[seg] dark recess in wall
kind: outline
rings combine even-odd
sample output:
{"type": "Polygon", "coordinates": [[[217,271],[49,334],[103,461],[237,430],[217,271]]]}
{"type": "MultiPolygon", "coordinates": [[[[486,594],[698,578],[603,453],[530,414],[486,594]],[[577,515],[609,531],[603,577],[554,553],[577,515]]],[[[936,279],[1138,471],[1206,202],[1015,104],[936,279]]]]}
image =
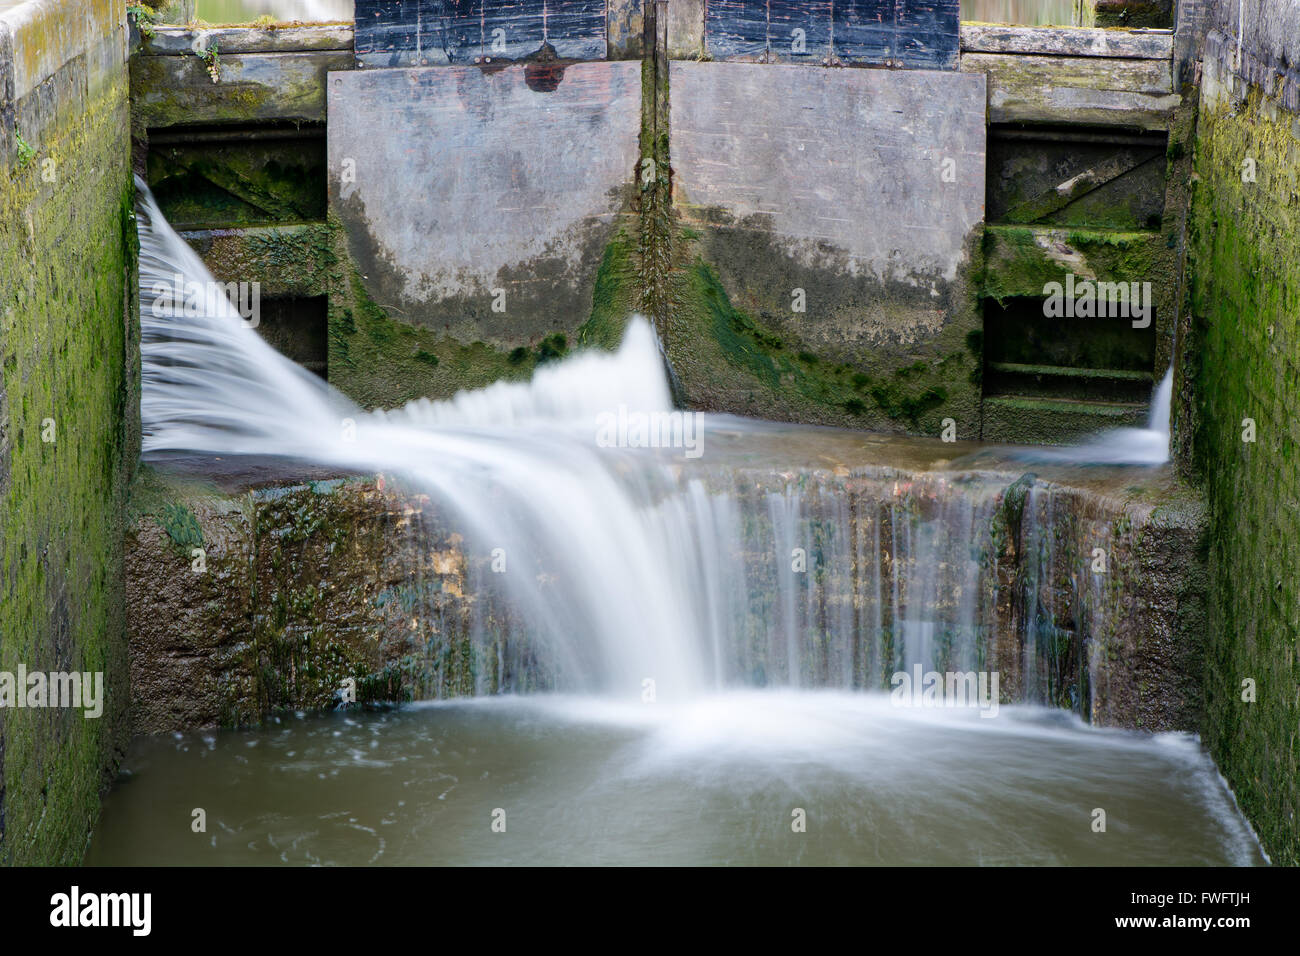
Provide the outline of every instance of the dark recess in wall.
{"type": "Polygon", "coordinates": [[[259,323],[256,329],[260,336],[282,354],[322,378],[327,378],[328,341],[328,305],[326,296],[310,297],[274,297],[261,299],[259,323]]]}
{"type": "Polygon", "coordinates": [[[1153,380],[1151,370],[1154,357],[1156,320],[1153,307],[1150,327],[1136,330],[1128,318],[1064,318],[1044,316],[1044,299],[1024,297],[1008,299],[1003,306],[986,299],[984,319],[984,387],[986,395],[1015,395],[1112,402],[1143,403],[1149,399],[1153,380]]]}
{"type": "Polygon", "coordinates": [[[178,230],[262,225],[324,220],[326,211],[326,137],[324,124],[275,124],[244,126],[170,128],[150,131],[146,178],[170,224],[178,230]]]}

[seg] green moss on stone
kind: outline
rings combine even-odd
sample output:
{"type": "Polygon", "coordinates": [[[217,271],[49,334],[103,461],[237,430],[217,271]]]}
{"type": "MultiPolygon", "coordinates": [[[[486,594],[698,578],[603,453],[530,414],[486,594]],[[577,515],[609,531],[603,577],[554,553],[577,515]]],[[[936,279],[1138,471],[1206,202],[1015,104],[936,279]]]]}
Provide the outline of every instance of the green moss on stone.
{"type": "Polygon", "coordinates": [[[1196,151],[1189,248],[1197,405],[1196,460],[1203,476],[1210,516],[1208,653],[1205,680],[1205,740],[1275,864],[1300,865],[1300,691],[1300,659],[1295,644],[1300,615],[1300,591],[1293,571],[1300,563],[1300,457],[1295,420],[1297,386],[1294,359],[1300,340],[1300,199],[1300,119],[1252,85],[1243,102],[1230,97],[1217,75],[1223,68],[1207,62],[1196,151]],[[1243,419],[1256,421],[1257,441],[1243,442],[1243,419]],[[1245,681],[1254,682],[1255,702],[1242,700],[1245,681]],[[1247,158],[1253,160],[1255,179],[1243,175],[1247,158]]]}
{"type": "Polygon", "coordinates": [[[129,732],[123,576],[123,523],[126,481],[134,454],[130,413],[137,400],[128,383],[130,339],[130,229],[134,192],[130,180],[126,76],[99,76],[87,87],[83,65],[75,105],[58,100],[69,81],[65,71],[44,87],[52,99],[20,103],[20,115],[46,109],[40,139],[40,161],[0,171],[0,341],[4,341],[0,386],[0,669],[103,671],[107,708],[100,719],[25,709],[1,713],[0,865],[73,864],[79,862],[98,812],[100,791],[112,774],[129,732]],[[45,419],[54,420],[56,441],[43,441],[45,419]],[[54,172],[55,180],[41,179],[46,168],[54,172]]]}
{"type": "Polygon", "coordinates": [[[451,335],[398,321],[370,297],[353,265],[342,258],[336,268],[335,288],[341,290],[330,297],[328,323],[329,350],[328,371],[330,382],[366,408],[392,408],[418,398],[447,399],[458,391],[483,387],[499,379],[527,379],[539,362],[563,353],[568,343],[552,337],[538,344],[537,353],[504,350],[483,342],[461,343],[451,335]]]}

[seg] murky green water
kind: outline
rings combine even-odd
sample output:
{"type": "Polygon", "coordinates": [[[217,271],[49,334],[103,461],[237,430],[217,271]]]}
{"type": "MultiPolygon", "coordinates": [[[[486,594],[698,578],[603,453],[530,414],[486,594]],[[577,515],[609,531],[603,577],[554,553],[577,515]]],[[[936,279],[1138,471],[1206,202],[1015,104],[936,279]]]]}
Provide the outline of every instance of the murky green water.
{"type": "Polygon", "coordinates": [[[499,698],[415,706],[384,712],[283,718],[261,730],[137,739],[105,808],[86,862],[93,864],[922,864],[1258,864],[1264,860],[1211,763],[1192,737],[1093,730],[1058,711],[1003,706],[991,720],[974,711],[894,708],[886,695],[740,691],[673,705],[567,697],[499,698]],[[195,808],[206,811],[206,832],[192,831],[195,808]],[[1098,809],[1105,810],[1106,832],[1093,832],[1098,809]],[[794,832],[801,809],[807,831],[794,832]]]}
{"type": "Polygon", "coordinates": [[[1073,23],[1075,0],[961,0],[961,16],[962,20],[1027,25],[1060,25],[1067,26],[1073,23]]]}

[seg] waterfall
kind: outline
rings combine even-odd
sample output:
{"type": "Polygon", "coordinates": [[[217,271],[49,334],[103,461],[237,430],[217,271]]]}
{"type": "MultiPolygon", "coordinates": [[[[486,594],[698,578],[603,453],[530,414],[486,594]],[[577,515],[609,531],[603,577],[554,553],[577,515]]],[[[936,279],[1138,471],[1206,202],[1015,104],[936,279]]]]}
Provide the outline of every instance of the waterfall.
{"type": "Polygon", "coordinates": [[[443,401],[418,400],[396,410],[367,412],[269,347],[224,297],[203,295],[216,283],[192,249],[169,227],[145,185],[138,181],[142,349],[142,415],[145,452],[283,456],[392,476],[429,499],[462,539],[473,610],[468,621],[442,621],[434,588],[432,518],[413,521],[411,534],[426,536],[427,563],[411,569],[412,626],[435,620],[427,654],[465,654],[473,663],[473,687],[454,686],[441,677],[415,691],[422,698],[491,691],[561,690],[680,699],[732,685],[887,689],[893,673],[914,669],[999,671],[1017,699],[1058,703],[1090,682],[1078,672],[1077,645],[1058,637],[1053,609],[1058,595],[1073,615],[1070,634],[1086,634],[1102,602],[1080,600],[1067,568],[1083,541],[1057,540],[1051,510],[1057,492],[1035,485],[1021,513],[1007,517],[1014,475],[981,472],[902,474],[888,467],[779,470],[753,463],[745,448],[779,426],[709,415],[697,449],[625,447],[598,440],[604,423],[631,414],[674,415],[663,363],[652,326],[634,317],[617,352],[583,352],[537,370],[529,383],[502,382],[443,401]]]}
{"type": "Polygon", "coordinates": [[[1077,446],[1061,448],[1022,450],[1016,456],[1025,459],[1104,465],[1160,465],[1169,462],[1171,430],[1170,420],[1174,370],[1172,363],[1153,393],[1147,426],[1143,428],[1127,427],[1110,429],[1077,446]]]}

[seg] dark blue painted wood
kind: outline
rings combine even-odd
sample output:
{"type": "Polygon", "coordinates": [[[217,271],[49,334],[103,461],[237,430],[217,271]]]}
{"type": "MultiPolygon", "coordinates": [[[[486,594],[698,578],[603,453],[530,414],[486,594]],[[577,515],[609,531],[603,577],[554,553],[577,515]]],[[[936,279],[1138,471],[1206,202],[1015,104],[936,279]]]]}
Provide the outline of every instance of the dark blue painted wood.
{"type": "Polygon", "coordinates": [[[417,12],[421,0],[357,0],[354,49],[357,56],[376,65],[399,65],[402,55],[416,48],[417,12]]]}
{"type": "Polygon", "coordinates": [[[960,19],[958,0],[896,0],[896,19],[897,31],[895,57],[906,65],[918,68],[943,69],[957,69],[959,46],[958,36],[960,19]]]}
{"type": "Polygon", "coordinates": [[[356,0],[356,54],[365,64],[376,66],[395,66],[443,63],[472,63],[481,58],[512,60],[538,53],[544,42],[550,43],[559,57],[569,59],[600,59],[606,55],[606,0],[356,0]]]}
{"type": "Polygon", "coordinates": [[[592,59],[603,58],[606,54],[606,30],[607,8],[606,0],[548,0],[546,8],[546,40],[554,46],[560,57],[578,59],[592,59]]]}
{"type": "Polygon", "coordinates": [[[767,0],[768,26],[767,34],[770,53],[777,59],[798,62],[810,61],[819,63],[831,55],[831,0],[767,0]],[[803,30],[803,53],[796,52],[795,30],[803,30]]]}
{"type": "Polygon", "coordinates": [[[484,0],[427,0],[430,8],[429,14],[437,19],[439,27],[446,39],[447,61],[454,64],[471,64],[484,54],[484,0]]]}
{"type": "Polygon", "coordinates": [[[834,0],[834,35],[836,55],[846,62],[880,64],[893,58],[896,32],[896,0],[834,0]]]}
{"type": "Polygon", "coordinates": [[[754,59],[766,53],[780,60],[820,60],[831,53],[847,64],[882,64],[890,62],[912,69],[956,69],[958,53],[959,0],[706,0],[706,49],[716,59],[754,59]],[[806,53],[795,55],[791,43],[793,29],[805,30],[806,53]]]}
{"type": "Polygon", "coordinates": [[[754,58],[766,54],[768,29],[767,0],[706,0],[705,42],[707,51],[716,59],[754,58]]]}

